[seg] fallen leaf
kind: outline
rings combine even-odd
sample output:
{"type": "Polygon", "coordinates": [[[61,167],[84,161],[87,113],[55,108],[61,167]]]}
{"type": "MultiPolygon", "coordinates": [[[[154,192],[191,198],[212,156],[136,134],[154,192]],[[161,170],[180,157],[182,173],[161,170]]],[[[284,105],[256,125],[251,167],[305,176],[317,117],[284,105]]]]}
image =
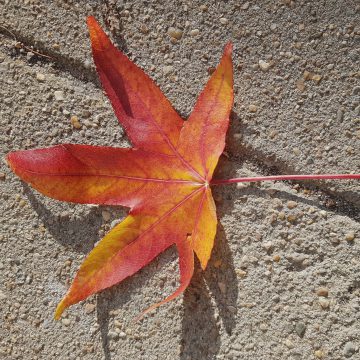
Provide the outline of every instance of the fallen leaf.
{"type": "Polygon", "coordinates": [[[175,244],[179,253],[180,286],[172,295],[151,307],[148,311],[176,297],[186,289],[193,274],[195,252],[203,269],[207,266],[213,245],[217,224],[216,209],[209,185],[219,157],[223,151],[233,97],[232,44],[226,45],[222,59],[199,97],[192,113],[187,121],[183,121],[153,81],[121,52],[115,48],[94,18],[89,16],[88,21],[94,61],[103,86],[119,119],[134,147],[130,148],[115,148],[84,145],[64,144],[49,148],[12,152],[6,157],[14,173],[43,194],[58,200],[78,203],[120,205],[131,208],[124,221],[114,227],[89,254],[81,266],[69,290],[56,309],[55,318],[59,319],[65,308],[117,283],[138,271],[171,245],[175,244]]]}

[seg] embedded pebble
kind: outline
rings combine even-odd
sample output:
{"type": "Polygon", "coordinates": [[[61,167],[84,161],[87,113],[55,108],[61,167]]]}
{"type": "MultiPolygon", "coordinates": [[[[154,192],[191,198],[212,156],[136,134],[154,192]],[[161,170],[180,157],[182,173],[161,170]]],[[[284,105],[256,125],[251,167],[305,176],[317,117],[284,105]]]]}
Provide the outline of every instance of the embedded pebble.
{"type": "Polygon", "coordinates": [[[293,343],[290,339],[286,339],[285,342],[286,347],[289,349],[290,349],[294,348],[294,344],[293,343]]]}
{"type": "Polygon", "coordinates": [[[57,101],[61,101],[64,100],[64,92],[59,90],[58,91],[54,91],[54,96],[57,101]]]}
{"type": "Polygon", "coordinates": [[[355,237],[355,233],[353,232],[348,232],[345,236],[346,241],[350,242],[354,241],[355,237]]]}
{"type": "Polygon", "coordinates": [[[327,299],[323,297],[320,297],[318,301],[322,309],[328,309],[330,305],[330,301],[327,299]]]}
{"type": "Polygon", "coordinates": [[[164,66],[162,70],[164,75],[166,75],[164,76],[168,75],[173,72],[174,69],[173,66],[169,65],[165,66],[164,66]]]}
{"type": "Polygon", "coordinates": [[[117,332],[110,330],[108,333],[108,335],[109,339],[113,340],[117,340],[119,338],[119,334],[117,332]]]}
{"type": "Polygon", "coordinates": [[[86,314],[88,314],[92,313],[95,309],[96,305],[95,307],[95,304],[87,303],[84,308],[86,314]]]}
{"type": "Polygon", "coordinates": [[[250,104],[248,108],[249,112],[254,113],[257,111],[257,106],[253,104],[250,104]]]}
{"type": "Polygon", "coordinates": [[[122,332],[118,332],[120,333],[118,334],[120,339],[125,339],[127,335],[126,334],[125,332],[121,331],[122,332]]]}
{"type": "Polygon", "coordinates": [[[223,25],[229,24],[227,23],[229,22],[227,18],[222,17],[221,19],[220,17],[220,23],[223,25]]]}
{"type": "Polygon", "coordinates": [[[261,60],[260,59],[258,63],[260,68],[263,71],[268,71],[268,69],[269,69],[271,65],[268,62],[261,60]]]}
{"type": "Polygon", "coordinates": [[[319,287],[316,291],[316,293],[318,296],[327,297],[328,295],[328,289],[325,287],[319,287]]]}
{"type": "Polygon", "coordinates": [[[40,82],[44,82],[45,80],[45,75],[41,73],[36,73],[36,79],[40,82]]]}
{"type": "Polygon", "coordinates": [[[1,181],[5,180],[6,175],[4,174],[6,173],[0,172],[0,180],[3,180],[1,181]]]}
{"type": "Polygon", "coordinates": [[[76,115],[72,115],[74,116],[71,116],[70,121],[72,125],[75,129],[80,129],[82,126],[77,116],[76,115]]]}
{"type": "Polygon", "coordinates": [[[352,357],[352,356],[355,352],[356,351],[356,347],[354,343],[352,342],[347,342],[344,347],[343,352],[346,357],[352,357]]]}
{"type": "Polygon", "coordinates": [[[293,201],[289,201],[287,202],[287,206],[289,209],[293,209],[298,206],[297,202],[293,201]]]}
{"type": "Polygon", "coordinates": [[[306,325],[305,324],[301,322],[297,322],[295,325],[295,331],[299,337],[303,337],[305,333],[306,329],[306,325]]]}
{"type": "Polygon", "coordinates": [[[198,35],[199,35],[200,32],[199,29],[194,29],[190,31],[189,34],[190,36],[194,37],[198,35]]]}
{"type": "Polygon", "coordinates": [[[5,300],[7,298],[6,294],[2,291],[0,289],[0,301],[3,300],[5,300]]]}
{"type": "Polygon", "coordinates": [[[177,40],[180,40],[181,39],[183,35],[183,31],[172,27],[171,26],[168,30],[168,35],[173,38],[177,40]]]}
{"type": "Polygon", "coordinates": [[[323,351],[324,350],[318,349],[320,350],[316,350],[314,353],[315,357],[319,359],[320,359],[324,358],[325,354],[323,351]]]}
{"type": "Polygon", "coordinates": [[[70,319],[66,318],[63,318],[61,321],[63,325],[68,326],[69,326],[71,322],[70,319]]]}
{"type": "Polygon", "coordinates": [[[101,212],[103,220],[106,222],[110,220],[111,218],[111,213],[105,210],[104,210],[101,212]]]}

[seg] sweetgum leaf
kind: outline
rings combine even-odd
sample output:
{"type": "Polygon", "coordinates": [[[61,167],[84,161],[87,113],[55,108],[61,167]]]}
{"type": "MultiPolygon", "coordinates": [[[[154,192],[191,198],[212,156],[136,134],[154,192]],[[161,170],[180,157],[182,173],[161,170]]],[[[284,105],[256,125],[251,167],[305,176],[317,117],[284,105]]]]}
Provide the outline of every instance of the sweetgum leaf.
{"type": "Polygon", "coordinates": [[[89,16],[88,22],[94,61],[104,89],[110,99],[116,115],[129,136],[134,148],[126,149],[85,145],[65,144],[49,148],[13,152],[7,155],[8,163],[16,174],[44,195],[60,200],[79,203],[121,205],[130,208],[127,218],[111,230],[90,253],[82,264],[69,290],[56,309],[55,318],[59,319],[65,308],[119,282],[138,271],[168,247],[175,244],[179,253],[180,276],[180,286],[173,294],[148,309],[152,309],[176,297],[187,288],[193,273],[195,252],[204,270],[210,257],[216,232],[217,221],[216,210],[209,185],[216,165],[225,145],[225,136],[228,126],[229,116],[233,101],[233,74],[231,56],[232,44],[226,45],[222,59],[200,96],[187,122],[183,121],[160,90],[149,77],[113,45],[94,18],[89,16]]]}

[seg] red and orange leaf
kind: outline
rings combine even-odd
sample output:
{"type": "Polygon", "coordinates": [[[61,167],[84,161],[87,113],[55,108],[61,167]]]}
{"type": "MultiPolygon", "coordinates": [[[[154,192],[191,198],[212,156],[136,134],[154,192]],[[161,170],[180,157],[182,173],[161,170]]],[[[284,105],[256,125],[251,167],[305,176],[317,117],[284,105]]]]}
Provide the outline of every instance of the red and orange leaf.
{"type": "Polygon", "coordinates": [[[197,101],[195,107],[188,120],[184,125],[181,131],[178,148],[179,152],[191,165],[198,173],[202,174],[209,183],[219,158],[223,151],[225,146],[225,136],[227,131],[229,120],[229,116],[233,102],[233,71],[231,58],[232,44],[226,45],[220,64],[213,74],[197,101]]]}
{"type": "Polygon", "coordinates": [[[217,225],[216,210],[209,185],[215,167],[224,147],[230,112],[233,100],[231,50],[231,43],[226,46],[222,60],[197,101],[194,112],[185,123],[171,106],[169,102],[149,77],[113,45],[93,17],[89,17],[88,22],[95,64],[104,88],[110,99],[116,114],[136,148],[125,149],[84,145],[64,144],[49,148],[13,152],[8,155],[7,160],[13,171],[21,178],[43,194],[59,200],[80,203],[119,205],[131,208],[127,218],[110,231],[90,253],[81,266],[69,290],[57,307],[55,318],[59,318],[65,308],[117,283],[141,269],[168,247],[175,244],[178,250],[180,271],[180,286],[173,294],[148,309],[144,313],[176,297],[186,289],[193,275],[195,251],[203,269],[207,265],[213,246],[217,225]]]}
{"type": "Polygon", "coordinates": [[[96,21],[94,17],[89,17],[87,21],[91,40],[94,61],[102,84],[113,106],[116,115],[126,130],[127,134],[134,146],[146,150],[168,154],[172,154],[177,144],[183,121],[173,108],[161,91],[147,75],[114,46],[96,21]]]}

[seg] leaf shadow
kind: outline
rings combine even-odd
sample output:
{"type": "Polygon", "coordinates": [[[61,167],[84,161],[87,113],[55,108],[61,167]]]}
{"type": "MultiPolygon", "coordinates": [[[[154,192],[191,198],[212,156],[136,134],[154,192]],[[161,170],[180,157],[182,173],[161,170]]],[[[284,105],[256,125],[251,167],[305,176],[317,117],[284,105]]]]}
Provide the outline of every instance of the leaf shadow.
{"type": "Polygon", "coordinates": [[[236,306],[238,295],[238,284],[234,267],[233,259],[230,249],[226,240],[225,232],[221,224],[219,224],[216,238],[211,259],[206,270],[202,271],[197,261],[194,274],[189,288],[185,291],[183,300],[184,308],[184,314],[182,322],[181,360],[198,359],[214,359],[219,352],[221,343],[220,334],[220,327],[223,326],[227,334],[231,334],[236,324],[236,316],[237,310],[236,306]]]}
{"type": "Polygon", "coordinates": [[[87,254],[93,249],[94,245],[99,239],[98,231],[102,222],[101,209],[97,207],[92,207],[88,213],[83,217],[70,218],[69,215],[62,215],[58,213],[55,213],[48,208],[36,196],[33,189],[29,187],[26,183],[23,183],[23,193],[26,195],[31,206],[37,214],[39,218],[54,239],[64,247],[70,247],[77,252],[87,254]]]}
{"type": "MultiPolygon", "coordinates": [[[[144,288],[151,278],[154,278],[160,269],[167,264],[173,261],[177,256],[177,252],[175,246],[171,246],[158,256],[151,262],[135,274],[127,278],[120,283],[113,286],[97,294],[97,321],[100,326],[100,333],[103,351],[105,360],[111,360],[112,358],[110,349],[109,334],[110,327],[109,326],[111,317],[116,316],[111,313],[116,312],[132,302],[134,294],[138,292],[138,289],[144,288]]],[[[138,314],[152,304],[141,304],[138,310],[138,314]]],[[[129,324],[125,326],[133,327],[135,323],[132,322],[136,319],[129,319],[129,324]]],[[[146,317],[151,317],[153,313],[151,313],[146,317]]]]}

